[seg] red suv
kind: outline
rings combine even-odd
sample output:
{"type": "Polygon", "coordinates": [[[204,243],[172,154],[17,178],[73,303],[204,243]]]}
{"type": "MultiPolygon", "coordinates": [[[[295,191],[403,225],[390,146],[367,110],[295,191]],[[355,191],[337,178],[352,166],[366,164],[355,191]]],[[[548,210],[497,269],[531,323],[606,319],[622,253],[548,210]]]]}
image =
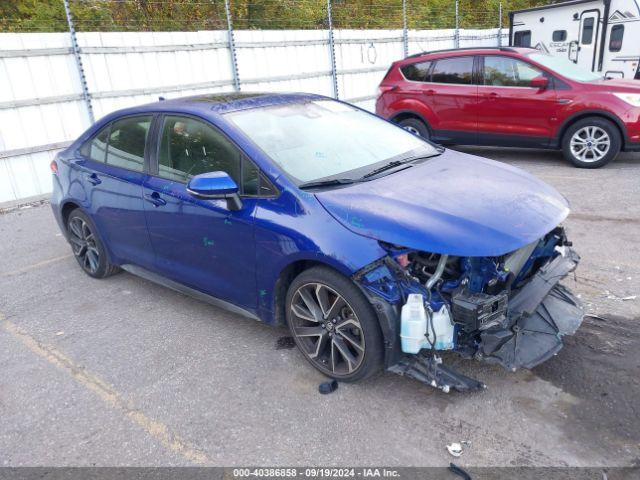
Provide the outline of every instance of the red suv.
{"type": "Polygon", "coordinates": [[[609,80],[582,68],[565,59],[527,48],[476,48],[433,52],[415,55],[394,63],[380,85],[376,108],[377,114],[398,124],[411,132],[443,144],[485,145],[561,149],[568,160],[578,167],[597,168],[614,159],[619,151],[640,151],[640,82],[636,80],[609,80]]]}

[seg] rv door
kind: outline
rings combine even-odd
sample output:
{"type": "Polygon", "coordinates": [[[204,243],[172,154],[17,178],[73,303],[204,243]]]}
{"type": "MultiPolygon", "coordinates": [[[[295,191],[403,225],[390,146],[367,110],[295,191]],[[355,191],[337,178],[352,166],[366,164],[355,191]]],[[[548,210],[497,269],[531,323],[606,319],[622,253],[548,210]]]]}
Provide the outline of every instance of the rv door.
{"type": "Polygon", "coordinates": [[[579,44],[576,63],[590,70],[595,70],[595,65],[597,48],[597,43],[599,28],[600,10],[585,10],[580,17],[580,28],[578,42],[579,44]]]}

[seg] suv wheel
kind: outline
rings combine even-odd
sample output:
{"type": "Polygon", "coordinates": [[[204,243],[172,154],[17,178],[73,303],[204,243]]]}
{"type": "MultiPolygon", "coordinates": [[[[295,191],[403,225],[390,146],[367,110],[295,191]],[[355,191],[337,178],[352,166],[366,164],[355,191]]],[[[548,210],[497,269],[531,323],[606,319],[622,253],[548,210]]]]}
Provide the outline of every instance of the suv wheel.
{"type": "Polygon", "coordinates": [[[398,125],[409,132],[426,139],[430,138],[429,130],[425,123],[420,120],[416,118],[406,118],[397,123],[398,125]]]}
{"type": "Polygon", "coordinates": [[[598,168],[605,165],[614,159],[621,149],[621,137],[618,129],[613,123],[605,119],[596,117],[591,117],[579,121],[570,126],[563,137],[562,146],[564,156],[577,167],[584,168],[598,168]]]}
{"type": "Polygon", "coordinates": [[[330,269],[323,267],[315,267],[301,273],[290,285],[286,298],[286,317],[289,328],[296,344],[307,360],[317,369],[330,377],[343,381],[355,381],[368,377],[380,369],[383,359],[383,342],[376,315],[371,305],[359,289],[348,279],[330,269]]]}
{"type": "Polygon", "coordinates": [[[79,209],[75,209],[69,214],[67,222],[68,238],[71,245],[74,256],[83,270],[90,276],[96,278],[105,278],[119,271],[119,268],[108,261],[106,251],[100,239],[97,234],[97,229],[89,217],[79,209]]]}

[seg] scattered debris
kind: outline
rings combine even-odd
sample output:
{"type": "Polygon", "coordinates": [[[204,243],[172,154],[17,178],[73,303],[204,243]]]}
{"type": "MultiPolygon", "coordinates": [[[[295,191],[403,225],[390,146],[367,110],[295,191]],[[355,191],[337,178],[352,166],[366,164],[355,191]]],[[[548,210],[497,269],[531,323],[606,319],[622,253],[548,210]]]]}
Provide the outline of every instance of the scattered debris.
{"type": "Polygon", "coordinates": [[[55,334],[56,336],[60,336],[64,335],[64,331],[60,331],[55,334]]]}
{"type": "Polygon", "coordinates": [[[334,379],[329,381],[321,383],[319,386],[319,392],[322,394],[329,394],[335,391],[338,387],[338,382],[334,379]]]}
{"type": "Polygon", "coordinates": [[[276,350],[287,349],[292,349],[295,347],[295,343],[293,337],[289,336],[285,336],[278,338],[278,339],[276,343],[276,350]]]}
{"type": "Polygon", "coordinates": [[[625,301],[634,300],[637,298],[637,295],[631,295],[623,297],[617,295],[612,293],[608,290],[604,290],[603,295],[608,299],[621,301],[625,301]]]}
{"type": "Polygon", "coordinates": [[[462,446],[460,443],[454,442],[449,445],[445,446],[450,454],[455,457],[459,457],[462,455],[463,451],[462,446]]]}
{"type": "Polygon", "coordinates": [[[449,468],[450,471],[455,474],[466,480],[472,480],[472,478],[465,470],[458,466],[453,463],[450,463],[449,468]]]}

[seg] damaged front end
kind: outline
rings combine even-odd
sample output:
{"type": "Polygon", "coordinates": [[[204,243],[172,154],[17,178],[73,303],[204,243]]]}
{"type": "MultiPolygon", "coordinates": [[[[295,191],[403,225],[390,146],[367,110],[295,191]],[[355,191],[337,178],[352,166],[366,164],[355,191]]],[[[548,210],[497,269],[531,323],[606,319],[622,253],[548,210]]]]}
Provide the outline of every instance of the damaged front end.
{"type": "Polygon", "coordinates": [[[573,251],[562,227],[557,227],[542,238],[511,253],[496,257],[462,257],[416,251],[382,243],[389,255],[357,272],[353,277],[374,304],[381,323],[387,350],[386,366],[391,371],[411,377],[445,391],[483,389],[483,384],[444,366],[437,351],[452,350],[467,358],[474,358],[501,365],[513,371],[519,368],[531,368],[547,360],[562,348],[562,336],[573,334],[582,322],[583,310],[577,298],[559,282],[577,267],[579,256],[573,251]]]}

